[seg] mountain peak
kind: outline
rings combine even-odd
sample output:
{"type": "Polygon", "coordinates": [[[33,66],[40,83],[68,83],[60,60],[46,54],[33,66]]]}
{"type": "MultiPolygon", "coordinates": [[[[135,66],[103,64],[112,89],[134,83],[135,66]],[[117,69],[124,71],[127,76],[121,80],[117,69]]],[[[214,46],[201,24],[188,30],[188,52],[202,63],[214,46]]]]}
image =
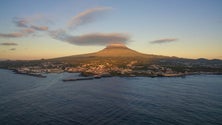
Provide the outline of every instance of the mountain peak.
{"type": "Polygon", "coordinates": [[[136,51],[129,48],[123,44],[109,44],[107,47],[102,50],[93,54],[95,54],[95,56],[101,56],[116,57],[128,57],[141,56],[145,54],[142,54],[136,51]]]}
{"type": "Polygon", "coordinates": [[[120,44],[114,43],[116,44],[111,44],[107,45],[106,49],[107,48],[127,48],[124,44],[120,44]]]}

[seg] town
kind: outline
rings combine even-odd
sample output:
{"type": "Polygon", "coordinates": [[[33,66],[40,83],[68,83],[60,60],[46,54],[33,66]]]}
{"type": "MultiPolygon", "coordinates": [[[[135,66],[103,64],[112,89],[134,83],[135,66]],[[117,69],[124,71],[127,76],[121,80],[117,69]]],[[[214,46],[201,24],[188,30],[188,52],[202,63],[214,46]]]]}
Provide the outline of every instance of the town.
{"type": "MultiPolygon", "coordinates": [[[[82,63],[78,65],[72,65],[68,63],[64,62],[54,62],[46,61],[33,65],[29,64],[17,67],[10,67],[10,69],[14,70],[16,73],[30,75],[40,77],[47,77],[42,74],[51,73],[60,73],[64,72],[75,73],[80,73],[81,76],[88,77],[92,76],[97,78],[104,77],[118,76],[133,77],[137,76],[154,77],[168,77],[183,76],[191,74],[198,74],[203,73],[208,74],[212,73],[203,69],[201,70],[192,70],[196,67],[186,63],[184,63],[182,69],[180,63],[180,68],[178,71],[178,66],[174,66],[158,64],[150,64],[145,65],[136,60],[131,60],[133,61],[126,61],[125,66],[121,65],[113,64],[112,62],[108,61],[95,61],[84,63],[82,63]]],[[[217,68],[216,66],[212,67],[211,65],[211,68],[217,68]]],[[[213,72],[213,73],[217,73],[219,74],[221,72],[213,72]]]]}

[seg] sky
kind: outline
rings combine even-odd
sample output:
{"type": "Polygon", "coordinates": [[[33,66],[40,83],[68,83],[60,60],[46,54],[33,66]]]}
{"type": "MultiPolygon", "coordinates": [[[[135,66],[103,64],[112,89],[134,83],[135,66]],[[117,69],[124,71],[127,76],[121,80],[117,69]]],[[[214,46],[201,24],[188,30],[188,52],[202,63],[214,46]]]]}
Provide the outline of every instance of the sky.
{"type": "Polygon", "coordinates": [[[125,44],[130,48],[143,53],[170,56],[175,56],[185,58],[193,58],[222,59],[222,0],[65,0],[1,0],[0,9],[0,59],[21,60],[44,59],[73,55],[89,53],[99,51],[109,44],[116,43],[125,44]]]}

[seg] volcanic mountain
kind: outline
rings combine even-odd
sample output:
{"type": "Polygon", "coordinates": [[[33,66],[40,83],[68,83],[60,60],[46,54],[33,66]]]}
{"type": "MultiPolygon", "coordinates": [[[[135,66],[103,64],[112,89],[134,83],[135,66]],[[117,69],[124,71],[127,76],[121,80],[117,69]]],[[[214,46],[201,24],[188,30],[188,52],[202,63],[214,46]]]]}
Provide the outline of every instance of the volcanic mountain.
{"type": "Polygon", "coordinates": [[[73,62],[74,61],[79,61],[85,59],[85,60],[94,59],[99,59],[110,58],[114,59],[119,58],[117,59],[124,58],[130,59],[133,58],[142,58],[147,59],[162,58],[166,58],[166,56],[161,56],[148,54],[144,54],[131,49],[122,44],[111,44],[107,46],[104,49],[97,52],[86,54],[76,55],[64,57],[52,59],[52,60],[73,62]]]}
{"type": "Polygon", "coordinates": [[[62,57],[58,58],[50,59],[47,61],[52,61],[67,62],[67,63],[76,65],[83,64],[87,64],[91,62],[97,62],[98,64],[102,63],[107,62],[111,63],[115,65],[123,65],[128,64],[133,61],[137,61],[139,65],[144,65],[157,64],[171,66],[175,67],[177,65],[182,67],[186,64],[193,65],[205,65],[209,66],[213,64],[221,66],[222,62],[221,60],[209,60],[205,59],[205,61],[201,61],[198,59],[190,59],[174,57],[165,56],[149,54],[144,54],[131,49],[122,44],[111,44],[107,46],[104,49],[97,52],[85,54],[62,57]]]}
{"type": "Polygon", "coordinates": [[[124,45],[122,44],[111,44],[109,45],[105,48],[102,50],[95,53],[88,54],[88,55],[102,57],[130,57],[141,56],[145,56],[145,54],[140,53],[131,49],[130,49],[124,45]]]}

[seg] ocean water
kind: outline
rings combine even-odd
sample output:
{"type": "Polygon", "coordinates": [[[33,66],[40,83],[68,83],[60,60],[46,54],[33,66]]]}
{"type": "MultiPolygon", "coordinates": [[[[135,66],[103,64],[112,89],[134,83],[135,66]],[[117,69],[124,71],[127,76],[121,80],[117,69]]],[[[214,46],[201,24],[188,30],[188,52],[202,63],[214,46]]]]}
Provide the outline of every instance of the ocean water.
{"type": "Polygon", "coordinates": [[[187,76],[184,78],[179,77],[169,78],[165,78],[161,77],[157,78],[137,77],[133,77],[129,78],[125,77],[114,77],[91,80],[81,81],[63,82],[62,79],[78,77],[78,74],[65,73],[57,74],[47,74],[47,78],[39,78],[30,76],[15,74],[9,70],[0,70],[0,125],[222,125],[222,76],[218,75],[199,75],[187,76]]]}

